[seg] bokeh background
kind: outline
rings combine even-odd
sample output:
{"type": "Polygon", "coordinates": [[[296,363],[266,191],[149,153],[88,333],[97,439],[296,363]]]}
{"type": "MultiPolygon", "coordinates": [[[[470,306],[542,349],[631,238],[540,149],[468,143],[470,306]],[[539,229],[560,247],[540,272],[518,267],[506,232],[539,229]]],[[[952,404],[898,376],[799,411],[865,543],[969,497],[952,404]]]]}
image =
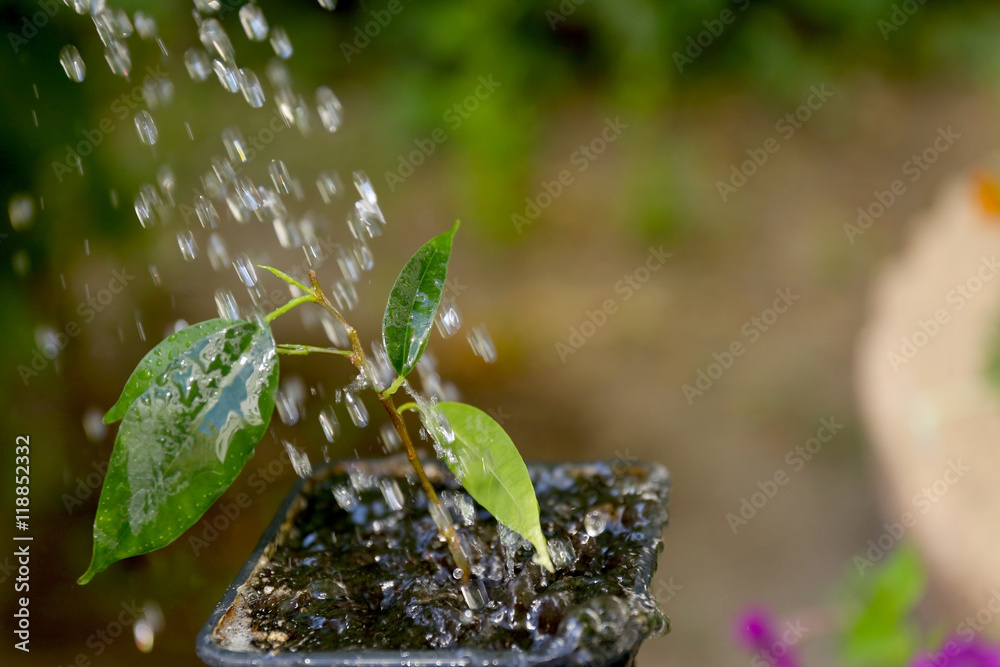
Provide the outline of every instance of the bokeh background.
{"type": "MultiPolygon", "coordinates": [[[[452,272],[463,331],[431,343],[441,373],[472,403],[498,414],[527,459],[644,459],[665,463],[674,478],[671,519],[654,589],[674,628],[646,643],[638,658],[643,666],[740,664],[751,659],[731,640],[733,619],[746,606],[763,602],[782,619],[803,619],[812,629],[798,648],[813,665],[851,664],[836,629],[851,614],[857,556],[884,532],[883,522],[920,487],[885,483],[892,476],[863,423],[853,378],[856,341],[866,325],[868,293],[882,263],[905,247],[915,218],[949,188],[970,207],[976,202],[975,173],[991,167],[1000,134],[1000,8],[984,1],[792,0],[401,2],[386,21],[388,3],[341,1],[331,13],[312,0],[260,3],[272,26],[284,25],[295,47],[288,68],[302,94],[328,84],[344,104],[344,124],[337,133],[284,131],[246,169],[263,183],[268,159],[283,159],[309,195],[298,211],[312,210],[347,240],[344,210],[322,203],[313,185],[318,170],[338,171],[349,190],[352,169],[369,173],[388,222],[350,318],[367,338],[377,335],[384,298],[400,265],[421,242],[461,219],[452,272]],[[859,237],[844,231],[948,127],[958,135],[859,237]],[[781,469],[791,476],[743,526],[726,519],[781,469]],[[785,457],[818,433],[823,419],[843,426],[799,471],[785,457]],[[493,365],[475,356],[464,336],[478,323],[486,326],[499,353],[493,365]],[[790,308],[765,326],[756,323],[780,291],[796,295],[790,308]],[[718,377],[697,381],[737,341],[746,347],[718,377]],[[655,271],[641,270],[658,252],[671,254],[655,271]],[[414,161],[437,129],[446,139],[414,161]],[[580,149],[593,143],[602,151],[581,161],[580,149]],[[614,313],[591,317],[610,298],[614,313]],[[548,198],[564,169],[572,177],[548,198]]],[[[165,550],[116,565],[83,589],[73,583],[89,561],[98,469],[110,455],[114,434],[92,424],[110,406],[137,360],[177,322],[214,318],[216,289],[230,289],[244,307],[249,303],[233,269],[214,270],[206,256],[207,231],[178,215],[143,229],[132,208],[135,195],[166,163],[174,170],[177,202],[189,203],[213,156],[226,154],[219,134],[230,126],[256,137],[275,109],[272,98],[258,111],[211,80],[191,82],[182,55],[198,42],[191,4],[122,0],[114,6],[151,16],[168,51],[132,36],[133,74],[129,82],[109,72],[92,21],[60,2],[0,2],[0,203],[19,202],[0,230],[2,500],[12,509],[13,437],[29,433],[32,444],[32,652],[14,653],[9,633],[2,649],[17,665],[70,664],[81,655],[98,665],[194,665],[193,639],[296,477],[279,444],[268,437],[226,498],[245,491],[254,499],[237,520],[199,551],[183,538],[165,550]],[[171,97],[152,110],[160,135],[154,148],[141,144],[119,98],[141,84],[148,67],[162,67],[174,84],[171,97]],[[128,604],[155,601],[165,620],[150,654],[137,651],[130,629],[109,643],[95,638],[128,604]],[[80,324],[57,358],[32,375],[22,372],[47,335],[80,324]],[[115,269],[135,278],[86,323],[79,305],[108,284],[115,269]],[[104,122],[100,143],[72,174],[53,166],[104,122]],[[84,83],[71,82],[59,65],[60,49],[76,44],[88,69],[84,83]],[[176,235],[190,229],[202,249],[192,262],[181,257],[176,235]],[[23,220],[25,194],[35,212],[23,220]]],[[[301,423],[277,428],[319,462],[325,442],[316,416],[345,375],[336,364],[285,358],[282,372],[324,392],[308,398],[301,423]]],[[[928,567],[929,592],[919,608],[922,627],[945,626],[985,605],[991,590],[943,576],[928,567]]],[[[220,232],[234,258],[240,251],[281,266],[302,262],[302,252],[282,249],[267,223],[238,224],[221,208],[220,232]]],[[[247,41],[232,10],[222,18],[242,65],[263,74],[272,50],[247,41]]],[[[332,457],[378,455],[377,429],[346,430],[325,452],[332,457]]],[[[276,328],[283,340],[324,344],[317,322],[288,315],[276,328]]],[[[988,513],[952,517],[965,531],[996,533],[988,513]]],[[[5,628],[13,610],[13,574],[0,571],[5,628]]],[[[960,570],[967,553],[957,551],[948,571],[960,570]]],[[[978,507],[992,507],[987,488],[978,507]]]]}

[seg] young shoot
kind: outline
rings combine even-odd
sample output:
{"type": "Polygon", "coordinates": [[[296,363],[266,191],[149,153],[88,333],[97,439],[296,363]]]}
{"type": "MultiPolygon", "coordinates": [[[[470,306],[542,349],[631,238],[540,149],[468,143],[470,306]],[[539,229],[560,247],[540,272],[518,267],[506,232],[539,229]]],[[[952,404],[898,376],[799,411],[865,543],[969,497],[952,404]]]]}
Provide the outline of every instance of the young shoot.
{"type": "MultiPolygon", "coordinates": [[[[329,354],[346,357],[365,378],[371,373],[358,333],[323,292],[314,271],[309,272],[310,285],[304,285],[276,268],[262,267],[305,293],[255,321],[216,319],[194,324],[168,337],[144,356],[128,380],[119,399],[104,417],[105,423],[121,421],[95,517],[93,557],[89,567],[77,582],[84,584],[117,560],[154,551],[173,542],[199,519],[236,478],[266,432],[274,409],[279,377],[279,355],[329,354]],[[275,318],[309,302],[324,309],[341,324],[350,342],[350,349],[325,348],[301,344],[276,344],[269,325],[275,318]]],[[[411,390],[406,380],[426,348],[442,297],[456,226],[426,243],[407,261],[391,289],[382,324],[382,341],[396,378],[385,388],[369,383],[389,417],[430,504],[430,511],[466,586],[471,573],[467,550],[422,466],[402,413],[415,411],[445,462],[468,493],[501,523],[520,534],[536,548],[536,562],[554,572],[540,524],[538,502],[525,465],[509,436],[487,413],[455,401],[432,404],[411,390]],[[394,397],[401,387],[412,393],[415,400],[397,407],[394,397]]]]}

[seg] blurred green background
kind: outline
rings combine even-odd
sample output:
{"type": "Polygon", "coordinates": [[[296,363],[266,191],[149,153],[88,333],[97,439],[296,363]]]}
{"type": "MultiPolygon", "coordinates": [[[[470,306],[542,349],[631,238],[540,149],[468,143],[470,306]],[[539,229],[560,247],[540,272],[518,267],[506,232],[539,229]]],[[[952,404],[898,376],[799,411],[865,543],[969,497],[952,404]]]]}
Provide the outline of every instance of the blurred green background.
{"type": "MultiPolygon", "coordinates": [[[[671,521],[657,579],[660,600],[675,629],[644,646],[641,665],[723,664],[745,659],[729,641],[731,615],[756,599],[791,609],[827,600],[879,523],[879,496],[851,393],[850,358],[872,266],[899,245],[907,218],[927,205],[939,183],[987,158],[997,145],[996,100],[1000,70],[1000,9],[988,0],[933,3],[852,0],[716,1],[409,2],[339,3],[334,12],[300,1],[260,3],[271,24],[285,26],[295,48],[287,68],[306,99],[319,84],[333,87],[344,106],[344,125],[337,133],[284,131],[263,149],[264,157],[283,159],[310,195],[301,205],[346,240],[345,210],[323,206],[312,184],[319,169],[338,171],[349,189],[352,169],[369,173],[388,221],[385,235],[373,241],[376,270],[366,275],[352,319],[368,340],[377,335],[382,306],[399,266],[422,241],[462,219],[452,271],[465,328],[453,338],[431,342],[443,377],[456,383],[467,401],[500,414],[527,459],[645,458],[665,463],[676,479],[671,521]],[[724,517],[831,414],[845,426],[832,445],[747,528],[734,536],[724,517]],[[842,228],[943,125],[958,127],[963,139],[855,245],[845,243],[842,228]],[[682,390],[786,287],[803,298],[699,399],[690,402],[682,390]],[[780,147],[724,200],[718,184],[771,136],[780,147]],[[620,307],[578,350],[560,356],[559,347],[608,298],[620,307]],[[673,256],[626,298],[617,285],[660,247],[673,256]],[[497,364],[485,365],[463,340],[472,325],[486,324],[499,351],[497,364]],[[778,125],[822,86],[831,93],[791,134],[778,125]],[[440,128],[446,137],[401,180],[399,167],[440,128]],[[578,157],[611,122],[623,129],[591,160],[578,157]],[[556,197],[545,198],[564,169],[573,176],[556,197]]],[[[166,163],[174,170],[178,202],[188,202],[215,155],[225,155],[219,133],[228,126],[255,136],[275,111],[273,96],[257,111],[215,81],[191,82],[182,55],[198,42],[190,4],[122,1],[114,6],[151,15],[169,52],[161,65],[174,84],[172,101],[151,110],[161,135],[155,147],[141,145],[120,102],[162,58],[156,43],[132,37],[133,74],[129,82],[109,73],[92,21],[56,1],[0,2],[0,166],[0,203],[30,195],[35,215],[15,230],[6,217],[0,241],[0,357],[4,444],[25,433],[32,440],[32,652],[12,664],[70,664],[80,653],[100,665],[194,665],[193,639],[295,478],[278,444],[268,437],[227,498],[246,491],[254,500],[234,524],[196,554],[186,536],[167,549],[117,565],[82,589],[73,583],[88,562],[97,487],[86,480],[110,455],[114,431],[85,430],[86,415],[104,414],[138,359],[177,322],[212,318],[215,290],[226,287],[248,304],[233,270],[214,271],[205,257],[206,231],[193,224],[202,254],[184,262],[175,237],[188,227],[180,215],[144,230],[131,209],[136,192],[166,163]],[[92,639],[130,602],[156,601],[166,620],[149,655],[137,652],[129,633],[110,643],[92,639]],[[44,333],[77,322],[81,331],[38,373],[25,373],[44,333]],[[86,323],[80,305],[122,269],[135,279],[86,323]],[[111,125],[78,174],[53,167],[104,121],[111,125]],[[60,49],[76,44],[88,68],[84,83],[71,82],[58,64],[60,49]]],[[[316,416],[345,375],[337,364],[283,360],[283,373],[317,389],[300,424],[276,428],[320,461],[324,442],[316,416]]],[[[283,266],[302,263],[301,251],[281,249],[269,224],[235,224],[222,209],[220,231],[231,251],[283,266]]],[[[272,51],[245,38],[234,10],[222,17],[242,65],[263,76],[272,51]]],[[[327,452],[331,457],[378,455],[377,430],[347,430],[327,452]]],[[[287,342],[324,342],[316,322],[289,317],[276,331],[287,342]]],[[[806,650],[813,664],[835,664],[836,644],[819,632],[806,650]]],[[[2,570],[3,614],[13,610],[10,573],[2,570]]],[[[0,461],[5,480],[13,476],[13,447],[0,461]]],[[[953,608],[945,590],[936,601],[943,614],[953,608]]],[[[264,159],[247,171],[265,183],[264,159]]]]}

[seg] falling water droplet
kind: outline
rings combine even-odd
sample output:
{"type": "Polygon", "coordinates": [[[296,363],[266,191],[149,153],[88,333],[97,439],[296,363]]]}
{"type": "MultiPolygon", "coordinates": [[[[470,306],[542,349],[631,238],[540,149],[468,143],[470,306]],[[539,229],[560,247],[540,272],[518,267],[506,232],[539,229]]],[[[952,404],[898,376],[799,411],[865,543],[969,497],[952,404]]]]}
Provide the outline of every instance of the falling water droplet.
{"type": "Polygon", "coordinates": [[[387,504],[392,511],[398,511],[404,508],[404,498],[398,482],[395,479],[385,478],[380,480],[379,486],[383,496],[387,504]]]}
{"type": "Polygon", "coordinates": [[[209,237],[207,245],[207,252],[209,260],[214,271],[221,271],[227,268],[230,264],[230,259],[223,239],[219,234],[213,232],[209,237]]]}
{"type": "Polygon", "coordinates": [[[152,17],[141,11],[136,11],[134,15],[134,20],[135,28],[141,39],[147,40],[154,39],[157,35],[157,26],[155,21],[152,17]]]}
{"type": "Polygon", "coordinates": [[[202,49],[196,47],[192,47],[187,50],[184,55],[184,60],[187,71],[192,80],[199,81],[206,81],[212,72],[212,64],[206,52],[202,49]]]}
{"type": "Polygon", "coordinates": [[[183,231],[178,233],[177,238],[179,247],[183,258],[187,261],[192,261],[196,258],[198,250],[197,244],[191,231],[183,231]]]}
{"type": "Polygon", "coordinates": [[[159,286],[162,284],[162,279],[158,267],[151,263],[148,267],[151,279],[154,285],[159,286]]]}
{"type": "Polygon", "coordinates": [[[335,93],[328,87],[324,86],[320,86],[316,91],[317,110],[319,114],[321,122],[326,130],[332,133],[337,131],[341,124],[342,120],[342,107],[340,102],[335,93]]]}
{"type": "Polygon", "coordinates": [[[337,0],[318,0],[320,6],[327,10],[331,11],[335,9],[337,4],[337,0]]]}
{"type": "Polygon", "coordinates": [[[107,44],[105,51],[105,58],[113,74],[127,78],[131,68],[131,57],[127,46],[122,41],[116,40],[107,44]]]}
{"type": "Polygon", "coordinates": [[[344,403],[348,413],[354,425],[362,428],[368,425],[369,415],[367,409],[360,397],[356,396],[353,392],[345,390],[343,396],[344,403]]]}
{"type": "Polygon", "coordinates": [[[340,269],[345,278],[352,283],[356,283],[360,280],[361,272],[353,253],[349,252],[342,246],[337,246],[337,262],[340,269]]]}
{"type": "Polygon", "coordinates": [[[103,422],[102,411],[94,407],[86,409],[83,418],[83,426],[85,434],[90,441],[96,443],[102,441],[105,437],[107,433],[107,428],[103,422]]]}
{"type": "Polygon", "coordinates": [[[214,18],[210,18],[203,21],[199,27],[199,37],[204,47],[210,51],[215,51],[223,61],[230,62],[234,61],[234,51],[230,39],[219,21],[214,18]]]}
{"type": "Polygon", "coordinates": [[[258,278],[253,263],[246,254],[242,254],[234,260],[233,265],[240,280],[247,287],[252,287],[258,284],[258,278]]]}
{"type": "Polygon", "coordinates": [[[486,325],[476,325],[468,334],[467,338],[474,353],[488,363],[494,363],[497,359],[497,354],[495,346],[485,326],[486,325]]]}
{"type": "Polygon", "coordinates": [[[290,175],[286,165],[283,161],[276,159],[272,159],[267,168],[268,173],[277,191],[284,194],[289,194],[289,189],[290,175]]]}
{"type": "Polygon", "coordinates": [[[239,319],[239,309],[234,296],[231,291],[225,288],[220,288],[215,291],[214,298],[220,318],[231,320],[239,319]]]}
{"type": "Polygon", "coordinates": [[[261,108],[266,100],[266,97],[262,86],[256,74],[250,69],[243,68],[239,70],[239,77],[238,81],[240,89],[247,103],[253,108],[261,108]]]}
{"type": "Polygon", "coordinates": [[[291,84],[291,76],[285,63],[280,60],[272,58],[269,62],[266,68],[266,76],[276,90],[284,90],[289,88],[291,84]]]}
{"type": "Polygon", "coordinates": [[[205,14],[210,14],[218,11],[221,7],[221,0],[193,0],[197,10],[205,14]]]}
{"type": "Polygon", "coordinates": [[[28,229],[32,224],[34,219],[35,207],[34,200],[30,195],[24,194],[19,194],[13,196],[9,202],[8,209],[9,218],[12,226],[16,231],[22,231],[28,229]]]}
{"type": "Polygon", "coordinates": [[[239,11],[240,20],[244,30],[250,40],[255,41],[263,41],[267,38],[269,27],[263,12],[259,6],[253,3],[249,3],[242,6],[239,11]]]}
{"type": "Polygon", "coordinates": [[[342,281],[337,281],[333,287],[333,291],[334,299],[338,307],[342,310],[352,310],[357,306],[359,297],[353,283],[342,281]]]}
{"type": "Polygon", "coordinates": [[[282,444],[288,454],[289,458],[296,473],[300,478],[308,478],[312,473],[312,467],[307,454],[303,451],[298,449],[290,442],[286,440],[281,440],[282,444]]]}
{"type": "Polygon", "coordinates": [[[449,337],[454,334],[461,328],[462,322],[461,316],[456,304],[450,299],[446,299],[441,303],[436,320],[437,328],[442,337],[449,337]]]}
{"type": "Polygon", "coordinates": [[[280,26],[275,26],[271,31],[270,43],[276,55],[283,59],[287,59],[291,57],[293,53],[293,46],[289,37],[285,29],[280,26]]]}
{"type": "Polygon", "coordinates": [[[218,225],[218,214],[214,206],[208,198],[203,195],[198,195],[195,200],[195,212],[202,227],[209,229],[215,229],[218,225]]]}
{"type": "Polygon", "coordinates": [[[340,322],[327,312],[323,311],[321,318],[321,323],[328,338],[335,347],[342,349],[350,349],[350,341],[343,326],[340,322]]]}
{"type": "Polygon", "coordinates": [[[377,197],[370,179],[364,171],[357,171],[353,173],[355,187],[364,200],[373,205],[377,205],[377,197]]]}
{"type": "Polygon", "coordinates": [[[341,426],[332,406],[327,406],[320,411],[319,416],[319,421],[323,432],[328,442],[333,443],[339,436],[341,432],[341,426]]]}
{"type": "Polygon", "coordinates": [[[126,12],[123,9],[119,8],[114,10],[114,19],[120,35],[123,38],[129,38],[133,33],[133,26],[126,12]]]}
{"type": "Polygon", "coordinates": [[[339,177],[336,173],[332,174],[325,172],[319,172],[316,183],[319,193],[325,204],[329,203],[340,194],[341,188],[339,177]]]}
{"type": "Polygon", "coordinates": [[[362,271],[370,271],[374,266],[374,259],[370,248],[362,242],[359,242],[354,245],[354,254],[359,266],[362,271]]]}
{"type": "Polygon", "coordinates": [[[221,135],[223,143],[230,160],[243,162],[247,161],[245,142],[242,132],[238,128],[230,127],[223,130],[221,135]]]}
{"type": "Polygon", "coordinates": [[[141,341],[146,342],[146,336],[144,328],[141,317],[141,312],[137,309],[134,313],[134,319],[139,336],[141,341]]]}
{"type": "Polygon", "coordinates": [[[224,89],[231,93],[236,93],[239,89],[239,74],[235,65],[225,63],[215,58],[212,62],[212,66],[220,82],[224,89]]]}
{"type": "Polygon", "coordinates": [[[136,647],[143,653],[150,653],[153,648],[155,640],[155,634],[148,622],[143,618],[138,618],[133,625],[133,634],[136,647]]]}
{"type": "Polygon", "coordinates": [[[384,422],[380,428],[380,434],[379,438],[382,443],[384,452],[388,454],[399,450],[402,444],[400,437],[394,426],[388,422],[384,422]]]}
{"type": "Polygon", "coordinates": [[[30,271],[31,265],[30,254],[23,248],[15,252],[12,258],[12,267],[15,274],[19,277],[24,277],[30,271]]]}
{"type": "Polygon", "coordinates": [[[61,50],[59,58],[62,66],[65,72],[70,79],[78,83],[84,80],[86,72],[85,64],[77,48],[72,45],[67,45],[61,50]]]}
{"type": "Polygon", "coordinates": [[[148,145],[152,145],[156,144],[158,137],[158,132],[154,120],[147,110],[142,110],[135,114],[134,120],[135,126],[141,142],[148,145]]]}
{"type": "Polygon", "coordinates": [[[176,179],[173,171],[169,165],[162,165],[158,170],[157,175],[157,179],[161,192],[169,202],[173,206],[173,193],[176,183],[176,179]]]}

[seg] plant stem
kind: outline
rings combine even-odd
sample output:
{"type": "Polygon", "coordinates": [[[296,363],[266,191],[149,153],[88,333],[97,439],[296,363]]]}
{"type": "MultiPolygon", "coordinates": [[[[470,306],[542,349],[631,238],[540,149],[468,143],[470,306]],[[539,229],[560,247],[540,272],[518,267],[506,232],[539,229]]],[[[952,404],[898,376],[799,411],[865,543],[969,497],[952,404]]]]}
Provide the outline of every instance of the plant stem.
{"type": "MultiPolygon", "coordinates": [[[[451,521],[446,509],[441,502],[421,463],[402,417],[396,409],[391,397],[391,392],[377,392],[380,401],[387,412],[406,450],[408,460],[415,471],[429,501],[434,510],[431,514],[457,566],[461,570],[462,585],[468,586],[471,572],[471,567],[462,547],[461,539],[451,521]]],[[[344,327],[352,346],[352,352],[349,356],[356,368],[363,374],[367,372],[364,351],[357,333],[325,295],[318,281],[315,271],[310,270],[309,275],[312,286],[310,297],[339,320],[344,327]]],[[[401,379],[394,382],[390,388],[397,388],[402,383],[401,379]]]]}
{"type": "Polygon", "coordinates": [[[307,345],[287,344],[281,344],[277,346],[277,351],[282,354],[301,355],[306,355],[312,353],[324,353],[345,356],[351,356],[352,352],[345,350],[334,348],[325,348],[307,345]]]}
{"type": "Polygon", "coordinates": [[[265,321],[269,323],[274,319],[279,316],[303,303],[312,302],[316,301],[316,298],[312,294],[307,294],[293,299],[265,316],[265,321]]]}

